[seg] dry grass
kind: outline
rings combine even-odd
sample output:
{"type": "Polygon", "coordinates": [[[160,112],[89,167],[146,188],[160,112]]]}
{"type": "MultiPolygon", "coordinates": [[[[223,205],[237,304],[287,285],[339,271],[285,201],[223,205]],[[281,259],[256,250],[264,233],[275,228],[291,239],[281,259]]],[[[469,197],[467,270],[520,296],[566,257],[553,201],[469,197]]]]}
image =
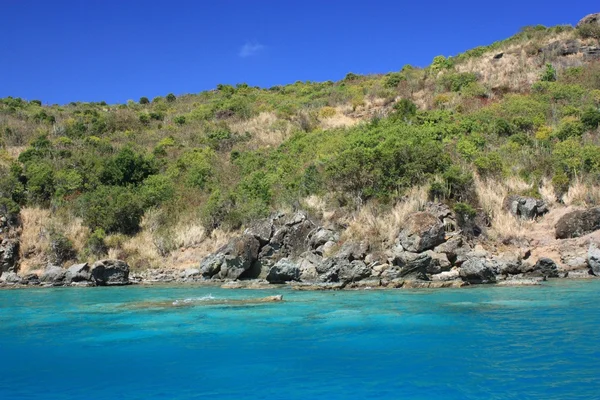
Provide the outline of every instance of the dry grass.
{"type": "Polygon", "coordinates": [[[578,179],[570,186],[568,191],[562,198],[563,203],[567,206],[596,206],[600,204],[600,187],[588,185],[578,179]]]}
{"type": "Polygon", "coordinates": [[[51,217],[51,211],[35,207],[27,207],[21,209],[21,216],[23,227],[21,237],[21,250],[22,256],[20,269],[23,273],[27,273],[39,270],[45,268],[47,261],[46,255],[49,248],[49,241],[47,233],[46,226],[51,217]]]}
{"type": "Polygon", "coordinates": [[[546,203],[549,207],[553,207],[556,204],[557,200],[555,189],[552,183],[551,179],[543,178],[541,186],[539,188],[539,192],[542,198],[546,203]]]}
{"type": "Polygon", "coordinates": [[[253,137],[252,143],[256,148],[265,147],[273,147],[277,146],[290,136],[293,127],[290,122],[282,119],[278,119],[275,113],[271,112],[263,112],[251,119],[230,124],[230,129],[234,132],[240,134],[250,133],[253,137]]]}
{"type": "Polygon", "coordinates": [[[499,240],[504,243],[523,241],[527,236],[527,232],[533,223],[532,221],[526,221],[516,218],[508,211],[504,209],[504,200],[509,194],[530,189],[531,185],[523,181],[516,177],[511,177],[502,181],[490,180],[484,180],[475,175],[475,189],[480,203],[483,210],[491,219],[491,227],[488,233],[490,238],[499,240]]]}
{"type": "Polygon", "coordinates": [[[390,210],[386,212],[381,212],[379,207],[372,203],[369,203],[362,207],[352,218],[347,229],[343,234],[343,238],[355,240],[365,240],[372,244],[380,242],[393,242],[399,233],[410,214],[423,209],[423,207],[427,201],[427,186],[412,188],[408,194],[390,210]]]}

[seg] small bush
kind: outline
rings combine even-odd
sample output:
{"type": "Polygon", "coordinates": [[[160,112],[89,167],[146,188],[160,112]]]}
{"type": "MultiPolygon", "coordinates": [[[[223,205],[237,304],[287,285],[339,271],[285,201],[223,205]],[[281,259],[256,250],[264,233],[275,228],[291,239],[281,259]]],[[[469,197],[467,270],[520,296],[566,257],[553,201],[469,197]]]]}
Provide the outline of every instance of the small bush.
{"type": "Polygon", "coordinates": [[[186,122],[186,117],[182,115],[174,118],[174,122],[178,124],[179,125],[184,125],[186,122]]]}
{"type": "Polygon", "coordinates": [[[150,102],[150,100],[146,97],[141,97],[139,100],[139,104],[146,105],[144,104],[149,104],[150,102]]]}
{"type": "Polygon", "coordinates": [[[584,133],[585,129],[584,124],[575,117],[566,117],[561,120],[555,132],[556,137],[561,140],[565,140],[572,137],[580,137],[584,133]]]}
{"type": "Polygon", "coordinates": [[[76,252],[70,239],[67,238],[63,233],[51,228],[49,231],[49,239],[50,243],[48,256],[50,261],[52,264],[61,266],[63,263],[76,257],[76,252]]]}
{"type": "Polygon", "coordinates": [[[474,162],[478,172],[482,177],[497,177],[502,175],[504,166],[502,158],[499,154],[494,152],[478,157],[474,162]]]}
{"type": "Polygon", "coordinates": [[[96,256],[100,256],[105,255],[108,251],[108,247],[105,242],[106,234],[104,230],[100,228],[94,230],[88,238],[86,242],[86,250],[92,255],[96,256]]]}
{"type": "Polygon", "coordinates": [[[551,64],[547,63],[545,69],[540,78],[541,82],[555,82],[557,77],[557,73],[555,68],[551,65],[551,64]]]}
{"type": "Polygon", "coordinates": [[[577,30],[578,35],[584,39],[589,38],[600,40],[600,25],[598,24],[588,23],[590,24],[584,24],[578,27],[577,30]]]}
{"type": "Polygon", "coordinates": [[[434,57],[433,61],[430,67],[432,71],[439,71],[453,68],[454,64],[452,60],[441,55],[439,56],[434,57]]]}
{"type": "Polygon", "coordinates": [[[166,97],[166,101],[169,102],[174,102],[176,101],[176,97],[173,93],[169,93],[166,97]]]}
{"type": "Polygon", "coordinates": [[[102,186],[94,191],[89,192],[85,194],[78,199],[78,213],[82,217],[85,224],[92,229],[102,228],[106,233],[115,233],[132,234],[137,232],[144,212],[143,204],[139,196],[130,189],[124,187],[106,186],[102,186]]]}
{"type": "Polygon", "coordinates": [[[597,129],[600,124],[600,112],[598,109],[590,108],[583,112],[581,117],[581,121],[587,130],[593,130],[597,129]]]}
{"type": "Polygon", "coordinates": [[[139,115],[139,120],[142,124],[147,125],[150,123],[150,115],[146,113],[144,113],[139,115]]]}

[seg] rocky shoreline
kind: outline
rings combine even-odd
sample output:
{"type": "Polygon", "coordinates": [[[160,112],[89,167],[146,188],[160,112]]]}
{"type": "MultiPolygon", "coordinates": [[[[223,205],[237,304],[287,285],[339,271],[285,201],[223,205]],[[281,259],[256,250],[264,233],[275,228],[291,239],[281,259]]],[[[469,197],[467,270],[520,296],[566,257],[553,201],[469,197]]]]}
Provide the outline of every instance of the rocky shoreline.
{"type": "MultiPolygon", "coordinates": [[[[514,246],[502,252],[486,250],[481,241],[474,233],[483,230],[476,219],[458,224],[456,215],[446,205],[429,202],[423,210],[409,215],[393,244],[375,249],[365,241],[341,240],[343,231],[319,225],[305,212],[281,213],[257,222],[216,252],[199,261],[198,267],[179,270],[165,268],[131,272],[126,262],[121,260],[99,260],[92,264],[82,263],[65,268],[50,264],[41,275],[18,273],[18,234],[3,240],[0,249],[0,287],[114,286],[118,285],[191,284],[218,286],[225,288],[261,289],[285,285],[297,290],[320,290],[410,288],[455,288],[484,284],[494,284],[502,286],[524,286],[539,285],[543,280],[558,278],[584,279],[600,277],[600,249],[591,238],[586,251],[570,249],[568,259],[562,256],[559,263],[548,257],[533,258],[531,248],[514,246]]],[[[556,240],[567,241],[582,237],[600,229],[600,207],[566,213],[555,225],[556,240]]],[[[536,199],[514,196],[506,199],[506,207],[516,218],[535,219],[548,212],[546,205],[536,199]]]]}

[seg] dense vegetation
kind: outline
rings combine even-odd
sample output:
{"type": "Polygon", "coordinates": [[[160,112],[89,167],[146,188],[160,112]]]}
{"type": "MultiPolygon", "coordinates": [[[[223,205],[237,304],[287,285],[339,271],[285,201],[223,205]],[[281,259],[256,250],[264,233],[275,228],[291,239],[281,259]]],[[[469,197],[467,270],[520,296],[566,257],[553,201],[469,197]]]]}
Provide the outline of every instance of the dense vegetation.
{"type": "MultiPolygon", "coordinates": [[[[263,89],[242,84],[218,86],[215,90],[193,95],[146,98],[118,105],[100,103],[73,103],[66,105],[43,105],[41,101],[8,97],[0,100],[0,209],[16,217],[20,207],[36,205],[79,217],[90,228],[86,246],[90,253],[106,252],[105,238],[113,234],[135,235],[145,214],[151,209],[161,218],[155,233],[165,236],[181,218],[198,219],[208,231],[216,228],[235,229],[282,206],[293,205],[312,194],[323,196],[341,208],[356,209],[369,200],[383,207],[391,206],[414,185],[430,182],[430,197],[451,203],[466,214],[479,207],[472,186],[474,172],[486,179],[517,175],[534,184],[550,177],[559,196],[575,178],[600,182],[600,154],[598,147],[600,116],[600,62],[588,62],[566,69],[545,57],[536,56],[539,80],[518,90],[486,86],[478,73],[460,71],[459,65],[510,44],[536,48],[538,42],[561,33],[577,34],[570,27],[528,28],[509,40],[475,49],[453,58],[436,57],[429,68],[406,67],[385,75],[363,76],[350,73],[341,82],[303,82],[263,89]],[[344,113],[364,121],[356,126],[324,129],[322,122],[344,113]],[[272,116],[260,130],[245,127],[262,115],[272,116]],[[264,138],[273,136],[282,138],[273,143],[264,138]]],[[[162,254],[173,250],[163,243],[162,254]]]]}

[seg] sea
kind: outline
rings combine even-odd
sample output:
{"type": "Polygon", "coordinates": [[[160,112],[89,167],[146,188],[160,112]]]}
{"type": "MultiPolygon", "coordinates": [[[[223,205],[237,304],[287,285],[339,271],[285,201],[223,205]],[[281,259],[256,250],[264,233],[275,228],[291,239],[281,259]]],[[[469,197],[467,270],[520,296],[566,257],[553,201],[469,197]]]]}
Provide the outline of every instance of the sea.
{"type": "Polygon", "coordinates": [[[557,280],[535,287],[506,287],[484,286],[456,289],[329,291],[295,291],[290,289],[252,290],[189,286],[22,289],[0,291],[0,399],[143,399],[462,399],[600,399],[600,281],[557,280]],[[260,303],[255,300],[281,293],[283,302],[260,303]]]}

